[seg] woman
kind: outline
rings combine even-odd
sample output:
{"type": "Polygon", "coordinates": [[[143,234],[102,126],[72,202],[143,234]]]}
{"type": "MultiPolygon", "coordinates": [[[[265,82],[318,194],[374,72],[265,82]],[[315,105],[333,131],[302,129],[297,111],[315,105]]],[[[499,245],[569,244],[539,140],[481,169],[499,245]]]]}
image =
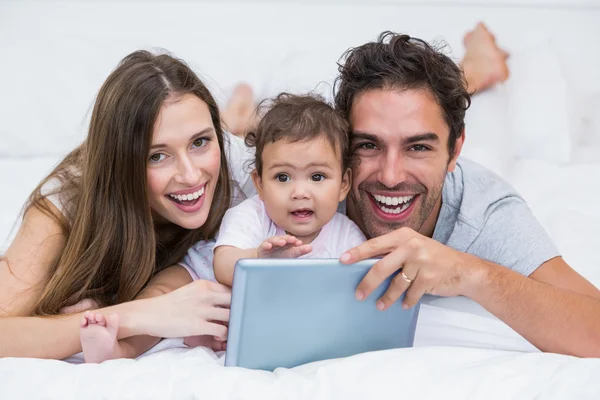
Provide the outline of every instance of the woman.
{"type": "Polygon", "coordinates": [[[81,351],[79,331],[82,314],[59,315],[61,309],[73,310],[89,299],[102,307],[101,314],[119,314],[118,339],[145,334],[149,346],[162,337],[210,335],[203,343],[220,350],[227,331],[223,323],[229,319],[230,289],[202,279],[186,285],[194,273],[176,265],[194,243],[213,238],[232,197],[226,153],[240,163],[234,169],[240,172],[244,153],[236,139],[223,135],[217,104],[206,87],[184,63],[169,56],[139,51],[126,57],[104,83],[97,97],[86,141],[66,157],[32,194],[24,213],[23,225],[0,263],[0,357],[13,356],[62,359],[81,351]]]}

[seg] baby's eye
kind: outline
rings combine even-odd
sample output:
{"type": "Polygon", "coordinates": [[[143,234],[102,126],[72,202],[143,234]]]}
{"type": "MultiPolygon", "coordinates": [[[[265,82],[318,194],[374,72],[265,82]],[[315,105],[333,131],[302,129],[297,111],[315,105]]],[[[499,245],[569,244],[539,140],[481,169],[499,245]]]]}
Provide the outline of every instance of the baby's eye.
{"type": "Polygon", "coordinates": [[[311,180],[317,182],[319,182],[325,180],[326,177],[322,174],[314,174],[311,176],[311,180]]]}
{"type": "Polygon", "coordinates": [[[163,160],[166,156],[162,153],[156,153],[152,155],[151,155],[149,159],[151,163],[157,163],[163,160]]]}
{"type": "Polygon", "coordinates": [[[275,178],[280,182],[284,183],[289,181],[290,179],[290,177],[288,175],[284,174],[277,174],[275,178]]]}

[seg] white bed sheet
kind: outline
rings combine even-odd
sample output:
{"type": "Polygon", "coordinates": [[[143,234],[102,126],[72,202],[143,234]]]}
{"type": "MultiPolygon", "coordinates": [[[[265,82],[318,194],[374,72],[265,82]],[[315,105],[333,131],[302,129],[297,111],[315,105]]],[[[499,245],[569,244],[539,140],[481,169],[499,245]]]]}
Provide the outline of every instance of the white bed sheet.
{"type": "Polygon", "coordinates": [[[380,399],[388,398],[419,399],[597,399],[600,392],[600,359],[582,359],[551,354],[514,352],[497,350],[450,347],[417,347],[410,349],[403,349],[369,353],[347,358],[311,364],[292,369],[277,369],[274,373],[223,367],[223,358],[204,348],[165,350],[138,360],[116,360],[98,364],[73,365],[58,361],[23,359],[0,360],[0,398],[59,399],[143,398],[148,399],[182,398],[211,399],[380,399]]]}

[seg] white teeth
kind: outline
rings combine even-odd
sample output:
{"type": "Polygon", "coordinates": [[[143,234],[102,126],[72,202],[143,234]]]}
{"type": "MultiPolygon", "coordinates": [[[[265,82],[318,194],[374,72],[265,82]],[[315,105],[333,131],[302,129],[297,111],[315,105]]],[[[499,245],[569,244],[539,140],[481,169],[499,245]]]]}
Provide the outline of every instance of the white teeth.
{"type": "Polygon", "coordinates": [[[378,195],[373,195],[373,196],[377,201],[378,202],[383,204],[396,206],[397,205],[410,202],[414,197],[414,195],[412,196],[408,196],[390,197],[378,195]]]}
{"type": "Polygon", "coordinates": [[[407,209],[410,205],[410,203],[406,203],[401,206],[402,207],[392,209],[383,206],[378,203],[377,202],[378,207],[383,211],[386,213],[391,214],[399,214],[407,209]]]}
{"type": "Polygon", "coordinates": [[[169,196],[180,201],[187,201],[194,200],[200,197],[204,194],[204,185],[201,189],[193,193],[188,194],[180,195],[169,194],[169,196]]]}

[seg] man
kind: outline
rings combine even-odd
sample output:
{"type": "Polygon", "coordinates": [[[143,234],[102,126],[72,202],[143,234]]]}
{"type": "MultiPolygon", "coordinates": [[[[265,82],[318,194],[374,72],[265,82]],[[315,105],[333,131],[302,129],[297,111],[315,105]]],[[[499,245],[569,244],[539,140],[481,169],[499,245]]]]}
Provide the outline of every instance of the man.
{"type": "Polygon", "coordinates": [[[388,32],[381,35],[378,41],[349,50],[339,70],[335,98],[336,107],[348,118],[352,126],[353,182],[347,205],[348,214],[371,239],[341,256],[342,262],[349,263],[376,256],[386,256],[373,266],[355,291],[358,300],[364,299],[387,278],[400,269],[385,294],[378,300],[377,307],[383,311],[406,292],[403,307],[412,307],[425,294],[445,296],[468,296],[506,323],[541,350],[580,356],[600,356],[600,291],[569,267],[521,198],[509,185],[483,167],[459,157],[465,138],[464,117],[471,100],[463,73],[448,57],[421,40],[388,32]]]}

